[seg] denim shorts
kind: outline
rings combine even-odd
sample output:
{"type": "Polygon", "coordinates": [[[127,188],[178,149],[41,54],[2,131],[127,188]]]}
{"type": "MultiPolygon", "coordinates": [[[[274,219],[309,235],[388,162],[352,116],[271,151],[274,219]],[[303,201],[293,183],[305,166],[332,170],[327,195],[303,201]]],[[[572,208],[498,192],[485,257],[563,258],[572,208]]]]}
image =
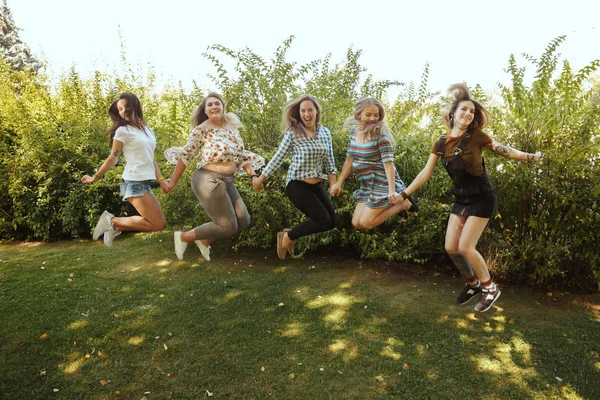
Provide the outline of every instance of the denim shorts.
{"type": "Polygon", "coordinates": [[[120,191],[123,201],[127,201],[128,198],[133,197],[140,197],[144,195],[144,192],[148,192],[150,195],[154,196],[152,191],[150,185],[151,180],[139,181],[122,180],[120,184],[120,191]]]}

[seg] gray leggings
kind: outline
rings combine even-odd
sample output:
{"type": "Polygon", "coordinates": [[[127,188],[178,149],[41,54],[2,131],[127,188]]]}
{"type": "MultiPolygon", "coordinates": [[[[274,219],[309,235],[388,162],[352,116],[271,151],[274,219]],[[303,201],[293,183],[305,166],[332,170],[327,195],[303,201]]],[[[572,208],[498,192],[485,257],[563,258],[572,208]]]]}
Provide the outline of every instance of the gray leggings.
{"type": "Polygon", "coordinates": [[[206,213],[212,221],[201,225],[195,228],[196,240],[201,240],[210,239],[214,240],[223,239],[230,239],[240,231],[248,227],[250,223],[250,216],[246,207],[238,191],[234,185],[234,179],[233,175],[217,173],[203,169],[196,169],[192,176],[191,185],[193,191],[206,213]]]}

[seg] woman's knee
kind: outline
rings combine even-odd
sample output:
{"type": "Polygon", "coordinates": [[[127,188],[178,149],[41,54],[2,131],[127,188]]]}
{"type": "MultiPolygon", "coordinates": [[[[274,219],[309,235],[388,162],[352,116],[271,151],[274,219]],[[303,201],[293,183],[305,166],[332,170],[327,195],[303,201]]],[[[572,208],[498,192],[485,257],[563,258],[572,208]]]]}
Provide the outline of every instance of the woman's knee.
{"type": "Polygon", "coordinates": [[[445,245],[445,249],[448,254],[457,254],[459,253],[459,249],[457,244],[455,243],[450,243],[446,242],[445,245]]]}
{"type": "Polygon", "coordinates": [[[461,244],[459,244],[458,247],[457,252],[464,257],[468,257],[477,252],[476,248],[473,246],[461,244]]]}
{"type": "Polygon", "coordinates": [[[319,231],[327,231],[333,229],[335,225],[335,220],[328,215],[319,220],[316,220],[315,222],[319,231]]]}
{"type": "Polygon", "coordinates": [[[155,231],[159,231],[165,228],[167,224],[166,220],[164,217],[151,225],[153,225],[153,230],[155,231]]]}
{"type": "Polygon", "coordinates": [[[250,215],[246,213],[238,218],[238,225],[236,231],[237,232],[241,231],[248,228],[250,224],[251,220],[250,215]]]}

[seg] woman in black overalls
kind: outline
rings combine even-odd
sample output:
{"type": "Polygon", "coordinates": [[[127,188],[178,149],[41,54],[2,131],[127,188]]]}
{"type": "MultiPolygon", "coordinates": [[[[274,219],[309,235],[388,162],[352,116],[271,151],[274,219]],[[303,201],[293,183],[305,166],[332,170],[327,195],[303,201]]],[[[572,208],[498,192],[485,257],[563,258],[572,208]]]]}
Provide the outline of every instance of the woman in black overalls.
{"type": "Polygon", "coordinates": [[[507,158],[535,163],[542,159],[541,153],[527,153],[499,144],[483,132],[490,119],[489,112],[470,96],[468,88],[463,84],[455,84],[449,89],[456,96],[445,119],[450,130],[436,140],[426,165],[404,192],[397,194],[398,200],[406,198],[429,180],[440,157],[453,182],[451,190],[455,198],[446,233],[445,248],[453,262],[468,282],[457,299],[457,303],[464,304],[481,294],[475,307],[476,311],[486,312],[499,297],[501,292],[492,281],[485,261],[476,248],[477,243],[489,221],[496,213],[497,199],[495,191],[488,178],[482,153],[484,147],[507,158]]]}

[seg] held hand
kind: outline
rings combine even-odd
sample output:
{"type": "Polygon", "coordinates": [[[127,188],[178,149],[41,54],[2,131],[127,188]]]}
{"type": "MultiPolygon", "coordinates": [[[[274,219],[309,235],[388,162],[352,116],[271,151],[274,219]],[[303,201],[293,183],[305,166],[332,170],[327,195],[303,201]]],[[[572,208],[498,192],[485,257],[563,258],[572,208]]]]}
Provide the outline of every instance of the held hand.
{"type": "Polygon", "coordinates": [[[339,197],[342,192],[342,189],[341,184],[337,183],[334,183],[330,188],[330,195],[334,197],[339,197]]]}
{"type": "Polygon", "coordinates": [[[90,184],[95,182],[98,180],[96,175],[92,176],[84,175],[81,179],[82,183],[86,184],[90,184]]]}
{"type": "Polygon", "coordinates": [[[163,192],[163,193],[167,194],[174,190],[175,186],[175,185],[171,179],[166,179],[162,181],[161,182],[161,188],[163,192]]]}
{"type": "Polygon", "coordinates": [[[261,183],[260,183],[258,178],[257,177],[253,177],[252,180],[252,184],[253,188],[256,192],[260,192],[264,189],[264,185],[261,183]]]}

